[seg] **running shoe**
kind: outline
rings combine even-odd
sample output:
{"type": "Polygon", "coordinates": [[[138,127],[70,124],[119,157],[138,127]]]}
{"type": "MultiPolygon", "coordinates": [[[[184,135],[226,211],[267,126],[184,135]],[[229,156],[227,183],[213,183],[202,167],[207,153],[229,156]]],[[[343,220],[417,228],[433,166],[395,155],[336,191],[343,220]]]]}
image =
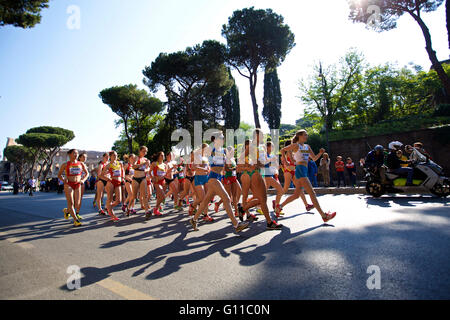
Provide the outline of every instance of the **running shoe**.
{"type": "Polygon", "coordinates": [[[216,202],[215,205],[214,210],[217,214],[218,213],[220,204],[218,203],[220,202],[216,202]]]}
{"type": "Polygon", "coordinates": [[[261,208],[257,208],[256,211],[258,213],[261,215],[263,215],[263,210],[262,212],[261,208]]]}
{"type": "Polygon", "coordinates": [[[149,212],[148,210],[145,214],[145,219],[147,222],[150,218],[152,214],[150,209],[149,212]]]}
{"type": "Polygon", "coordinates": [[[249,224],[249,222],[245,221],[247,222],[238,222],[238,224],[234,227],[236,232],[238,233],[239,232],[247,228],[248,228],[249,224]]]}
{"type": "Polygon", "coordinates": [[[276,221],[272,220],[271,223],[268,223],[266,229],[269,230],[281,230],[283,226],[283,225],[277,223],[276,221]]]}
{"type": "Polygon", "coordinates": [[[174,209],[178,211],[183,211],[183,207],[179,205],[178,206],[174,206],[174,209]]]}
{"type": "Polygon", "coordinates": [[[282,209],[280,205],[276,205],[275,212],[276,217],[278,218],[282,215],[284,215],[284,212],[282,212],[282,209]]]}
{"type": "Polygon", "coordinates": [[[122,210],[125,214],[126,210],[126,206],[124,203],[122,206],[122,210]]]}
{"type": "Polygon", "coordinates": [[[245,212],[240,203],[238,203],[238,208],[239,214],[238,216],[241,222],[243,222],[243,216],[245,212]]]}
{"type": "Polygon", "coordinates": [[[325,215],[325,219],[323,216],[322,218],[324,222],[325,223],[332,219],[336,216],[336,212],[330,213],[330,211],[328,211],[325,215]]]}
{"type": "Polygon", "coordinates": [[[163,214],[156,208],[154,208],[153,213],[155,216],[160,216],[163,214]]]}
{"type": "Polygon", "coordinates": [[[77,227],[82,226],[81,222],[77,220],[74,220],[74,227],[77,227]]]}
{"type": "Polygon", "coordinates": [[[314,205],[312,204],[307,204],[306,206],[306,210],[309,211],[313,209],[314,207],[314,205]]]}
{"type": "Polygon", "coordinates": [[[189,205],[189,210],[188,212],[189,216],[192,216],[195,212],[196,211],[194,207],[193,208],[192,204],[189,205]]]}
{"type": "Polygon", "coordinates": [[[106,214],[103,209],[101,210],[99,210],[98,215],[100,215],[105,216],[106,214]]]}
{"type": "Polygon", "coordinates": [[[63,209],[64,217],[67,221],[69,218],[69,212],[67,208],[65,208],[63,209]]]}
{"type": "Polygon", "coordinates": [[[113,218],[112,216],[110,220],[113,222],[118,222],[120,219],[115,216],[113,218]]]}
{"type": "Polygon", "coordinates": [[[194,220],[194,218],[191,218],[189,221],[194,230],[194,231],[198,231],[197,225],[197,221],[194,220]]]}
{"type": "Polygon", "coordinates": [[[76,216],[78,220],[82,220],[83,219],[82,216],[79,215],[79,213],[76,213],[76,216]]]}
{"type": "Polygon", "coordinates": [[[215,220],[210,216],[207,214],[205,215],[203,215],[203,221],[212,222],[215,220]]]}
{"type": "Polygon", "coordinates": [[[234,215],[235,217],[239,217],[239,214],[237,210],[235,210],[234,215]]]}
{"type": "Polygon", "coordinates": [[[247,212],[247,217],[246,221],[252,222],[254,221],[258,221],[258,217],[257,217],[253,214],[247,212]]]}

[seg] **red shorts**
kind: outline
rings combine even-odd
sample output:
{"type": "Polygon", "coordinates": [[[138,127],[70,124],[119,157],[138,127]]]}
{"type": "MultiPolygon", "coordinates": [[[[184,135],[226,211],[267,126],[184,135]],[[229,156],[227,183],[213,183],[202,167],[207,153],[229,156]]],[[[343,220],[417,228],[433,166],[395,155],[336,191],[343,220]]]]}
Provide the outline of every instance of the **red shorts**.
{"type": "Polygon", "coordinates": [[[230,185],[236,182],[237,182],[237,178],[236,176],[232,176],[230,177],[225,177],[223,180],[224,185],[230,185]]]}
{"type": "Polygon", "coordinates": [[[75,190],[78,189],[81,185],[81,183],[79,182],[72,182],[68,181],[67,183],[71,188],[75,190]]]}
{"type": "Polygon", "coordinates": [[[108,181],[112,183],[114,187],[118,187],[122,185],[122,181],[117,181],[119,180],[111,179],[113,180],[108,181]]]}
{"type": "Polygon", "coordinates": [[[295,177],[295,169],[294,171],[288,170],[285,168],[282,170],[286,173],[290,173],[292,177],[295,177]]]}
{"type": "Polygon", "coordinates": [[[165,179],[162,179],[158,181],[155,183],[162,186],[164,186],[165,182],[165,179]]]}

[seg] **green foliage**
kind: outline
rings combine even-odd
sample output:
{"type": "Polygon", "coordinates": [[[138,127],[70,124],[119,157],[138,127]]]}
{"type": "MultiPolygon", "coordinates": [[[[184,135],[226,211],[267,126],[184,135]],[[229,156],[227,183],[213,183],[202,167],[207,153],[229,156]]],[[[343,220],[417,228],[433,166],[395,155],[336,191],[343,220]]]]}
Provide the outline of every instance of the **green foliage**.
{"type": "Polygon", "coordinates": [[[196,46],[186,48],[186,50],[168,54],[162,53],[148,66],[144,68],[143,73],[145,77],[143,82],[155,93],[161,86],[165,89],[168,100],[168,112],[172,127],[181,128],[192,130],[194,121],[213,116],[212,123],[217,122],[214,111],[220,110],[216,113],[222,113],[221,98],[232,86],[233,82],[224,63],[226,52],[225,46],[217,41],[208,40],[196,46]]]}
{"type": "Polygon", "coordinates": [[[329,138],[330,141],[336,141],[348,139],[356,139],[369,136],[375,136],[396,133],[412,131],[436,126],[440,126],[450,124],[450,117],[437,117],[415,115],[391,120],[385,120],[371,126],[361,127],[354,128],[350,130],[339,130],[331,132],[329,138]]]}
{"type": "Polygon", "coordinates": [[[250,93],[252,101],[255,126],[260,128],[258,105],[256,99],[256,93],[257,73],[259,68],[263,68],[268,70],[279,66],[295,45],[295,37],[281,15],[276,14],[271,9],[261,10],[256,10],[252,7],[234,11],[227,24],[222,26],[222,35],[227,40],[228,58],[228,63],[232,66],[243,76],[250,80],[250,93]]]}
{"type": "Polygon", "coordinates": [[[15,27],[27,28],[31,28],[40,23],[41,19],[40,11],[45,8],[49,8],[48,4],[49,0],[0,0],[0,26],[11,25],[15,27]]]}
{"type": "Polygon", "coordinates": [[[110,107],[112,111],[118,115],[121,119],[115,123],[118,125],[122,124],[124,127],[124,135],[127,140],[128,150],[129,154],[133,152],[133,145],[134,141],[140,145],[147,145],[149,132],[154,129],[151,120],[152,116],[157,115],[163,110],[164,104],[158,99],[150,95],[146,90],[138,89],[136,85],[130,84],[123,86],[116,86],[102,90],[99,95],[103,102],[110,107]]]}
{"type": "Polygon", "coordinates": [[[435,11],[443,2],[443,0],[424,0],[420,1],[414,0],[364,0],[348,0],[350,10],[349,19],[356,23],[364,23],[367,28],[371,28],[379,32],[390,30],[396,28],[398,19],[405,13],[416,14],[421,11],[424,12],[428,12],[435,11]],[[374,9],[369,6],[378,6],[380,15],[378,20],[374,14],[374,9]]]}
{"type": "Polygon", "coordinates": [[[240,108],[239,91],[234,79],[231,74],[231,71],[228,69],[230,79],[232,80],[233,84],[229,91],[222,97],[222,105],[224,113],[225,127],[227,129],[233,129],[235,130],[239,128],[240,120],[240,108]]]}
{"type": "Polygon", "coordinates": [[[281,111],[281,107],[282,99],[280,85],[280,80],[279,80],[276,68],[274,68],[265,72],[264,83],[264,94],[263,101],[264,105],[262,114],[264,119],[268,125],[270,129],[276,129],[280,127],[281,111]]]}

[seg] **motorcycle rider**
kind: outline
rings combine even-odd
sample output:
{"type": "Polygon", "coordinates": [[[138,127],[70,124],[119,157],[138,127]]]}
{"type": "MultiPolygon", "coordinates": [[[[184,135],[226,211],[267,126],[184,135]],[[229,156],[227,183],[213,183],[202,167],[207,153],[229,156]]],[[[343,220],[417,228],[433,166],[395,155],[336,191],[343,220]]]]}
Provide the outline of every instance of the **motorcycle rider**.
{"type": "Polygon", "coordinates": [[[397,150],[400,150],[403,145],[400,141],[393,141],[389,145],[390,152],[387,157],[387,165],[390,171],[390,172],[401,175],[406,174],[407,176],[407,181],[406,186],[413,186],[413,168],[409,167],[401,167],[401,164],[408,164],[412,162],[409,159],[408,161],[400,160],[397,155],[397,150]]]}
{"type": "Polygon", "coordinates": [[[381,183],[383,184],[387,184],[386,179],[386,168],[384,165],[384,158],[385,156],[384,151],[384,147],[380,145],[376,145],[374,149],[369,152],[366,157],[364,162],[366,167],[373,171],[374,173],[378,173],[381,179],[381,183]]]}

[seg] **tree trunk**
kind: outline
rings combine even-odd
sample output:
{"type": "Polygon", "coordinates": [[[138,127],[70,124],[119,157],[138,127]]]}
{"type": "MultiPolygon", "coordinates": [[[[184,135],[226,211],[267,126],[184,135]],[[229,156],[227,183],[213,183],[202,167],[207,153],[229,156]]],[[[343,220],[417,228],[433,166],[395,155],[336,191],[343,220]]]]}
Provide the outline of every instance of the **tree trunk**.
{"type": "Polygon", "coordinates": [[[436,71],[440,80],[441,80],[445,93],[445,98],[447,102],[449,101],[450,87],[450,80],[448,76],[445,72],[437,57],[435,52],[432,47],[432,42],[430,33],[428,28],[422,19],[418,16],[412,13],[411,14],[419,25],[423,33],[425,39],[426,45],[426,50],[433,67],[436,71]]]}
{"type": "Polygon", "coordinates": [[[258,106],[256,98],[256,91],[255,93],[257,79],[256,77],[256,73],[253,75],[251,75],[249,80],[250,82],[250,91],[253,108],[253,112],[255,124],[255,128],[261,128],[260,121],[259,122],[258,106]]]}

